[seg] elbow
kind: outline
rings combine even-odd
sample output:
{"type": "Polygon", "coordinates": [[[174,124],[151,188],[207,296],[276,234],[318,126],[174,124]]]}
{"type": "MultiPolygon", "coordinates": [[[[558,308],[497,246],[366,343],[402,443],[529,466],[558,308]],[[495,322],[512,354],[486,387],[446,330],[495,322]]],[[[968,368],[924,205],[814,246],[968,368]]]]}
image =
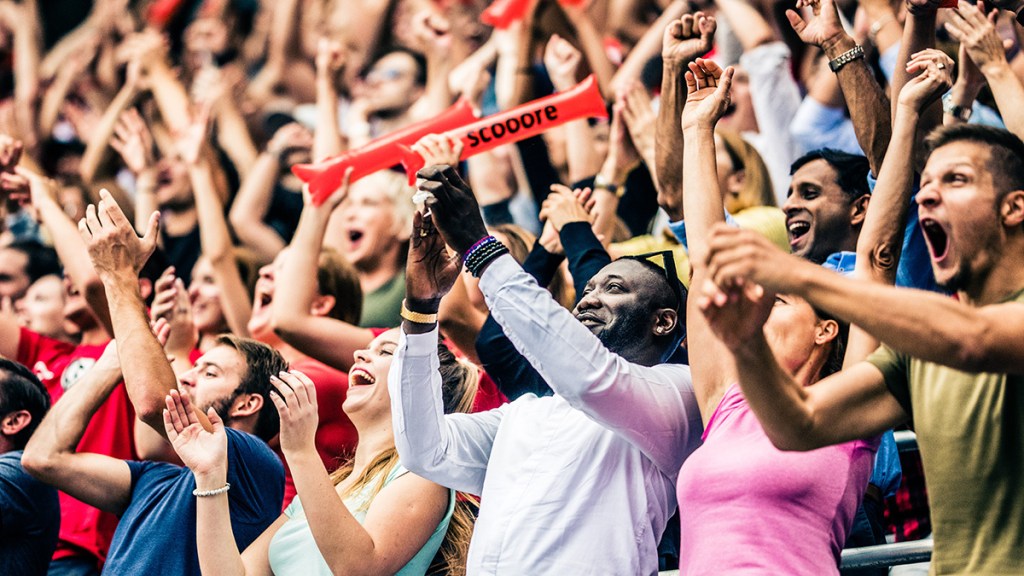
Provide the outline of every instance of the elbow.
{"type": "Polygon", "coordinates": [[[778,450],[786,452],[800,452],[813,450],[829,444],[818,437],[813,416],[808,415],[804,418],[794,422],[783,428],[774,427],[770,428],[765,428],[765,432],[771,442],[778,450]]]}
{"type": "Polygon", "coordinates": [[[980,340],[976,340],[968,342],[958,342],[952,356],[955,360],[957,368],[965,372],[972,373],[978,373],[988,371],[999,371],[1001,367],[991,366],[990,355],[984,342],[984,336],[979,336],[980,340]]]}
{"type": "Polygon", "coordinates": [[[60,457],[57,451],[48,446],[43,446],[38,442],[30,442],[24,451],[21,461],[22,466],[30,475],[43,482],[50,483],[56,477],[56,473],[60,467],[60,457]]]}

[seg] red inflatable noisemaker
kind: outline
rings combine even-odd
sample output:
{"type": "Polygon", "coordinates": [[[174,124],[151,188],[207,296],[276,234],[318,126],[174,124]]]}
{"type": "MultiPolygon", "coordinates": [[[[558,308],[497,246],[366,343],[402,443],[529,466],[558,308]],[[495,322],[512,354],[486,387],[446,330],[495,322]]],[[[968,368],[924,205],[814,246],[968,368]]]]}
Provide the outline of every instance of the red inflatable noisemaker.
{"type": "MultiPolygon", "coordinates": [[[[521,20],[525,17],[532,0],[496,0],[486,8],[481,14],[480,19],[482,23],[500,29],[506,29],[514,22],[521,20]]],[[[576,6],[582,4],[584,0],[559,0],[559,3],[564,6],[576,6]]]]}
{"type": "MultiPolygon", "coordinates": [[[[549,129],[577,119],[592,117],[607,118],[607,111],[594,76],[590,75],[570,90],[541,98],[500,113],[492,115],[465,126],[448,131],[446,135],[453,139],[460,139],[464,145],[460,160],[491,150],[499,146],[520,141],[542,133],[549,129]]],[[[424,160],[420,154],[410,149],[408,144],[398,146],[401,151],[402,163],[409,177],[410,185],[415,184],[415,173],[424,166],[424,160]]]]}
{"type": "Polygon", "coordinates": [[[416,123],[373,140],[362,147],[314,164],[299,164],[292,166],[292,172],[304,182],[308,183],[314,205],[319,206],[340,187],[346,170],[352,166],[351,182],[399,163],[401,151],[400,145],[410,146],[427,134],[443,132],[473,121],[477,118],[468,100],[460,98],[456,103],[436,117],[416,123]]]}

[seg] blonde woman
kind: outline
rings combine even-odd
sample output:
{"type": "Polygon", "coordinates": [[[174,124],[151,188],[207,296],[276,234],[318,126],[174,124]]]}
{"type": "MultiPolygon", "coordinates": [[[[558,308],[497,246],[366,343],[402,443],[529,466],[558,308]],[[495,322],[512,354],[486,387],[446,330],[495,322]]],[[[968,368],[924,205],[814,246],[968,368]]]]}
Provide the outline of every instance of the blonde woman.
{"type": "MultiPolygon", "coordinates": [[[[211,412],[212,432],[202,427],[187,397],[168,396],[165,423],[168,436],[181,459],[194,471],[196,479],[198,552],[202,573],[224,575],[279,575],[380,574],[425,575],[440,549],[447,574],[463,574],[472,521],[465,504],[457,502],[455,492],[408,472],[399,461],[392,430],[388,376],[398,339],[397,328],[377,336],[367,349],[356,352],[343,409],[358,429],[359,441],[353,459],[330,475],[313,446],[318,417],[315,385],[301,372],[293,371],[271,378],[275,391],[270,394],[281,417],[280,444],[295,480],[298,495],[280,517],[241,554],[232,538],[225,479],[229,463],[224,423],[211,412]]],[[[474,367],[460,362],[445,348],[439,346],[445,412],[469,412],[479,377],[474,367]]]]}

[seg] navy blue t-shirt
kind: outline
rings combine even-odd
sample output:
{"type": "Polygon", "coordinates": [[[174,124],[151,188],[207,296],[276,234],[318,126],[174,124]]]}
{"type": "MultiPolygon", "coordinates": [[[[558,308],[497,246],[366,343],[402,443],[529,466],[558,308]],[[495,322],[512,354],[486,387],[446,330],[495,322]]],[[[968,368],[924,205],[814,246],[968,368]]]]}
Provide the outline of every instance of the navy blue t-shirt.
{"type": "Polygon", "coordinates": [[[60,524],[60,509],[57,490],[37,480],[26,473],[21,464],[22,450],[0,454],[0,574],[33,576],[46,574],[50,560],[57,543],[60,524]]]}
{"type": "MultiPolygon", "coordinates": [[[[132,478],[132,500],[120,520],[109,551],[103,573],[109,575],[125,575],[170,574],[181,576],[200,574],[196,540],[196,498],[192,493],[196,486],[192,472],[187,468],[160,462],[128,462],[132,478]]],[[[232,530],[239,550],[243,550],[281,515],[284,487],[284,471],[281,461],[266,444],[255,436],[228,428],[228,469],[227,480],[231,485],[228,495],[232,530]]]]}

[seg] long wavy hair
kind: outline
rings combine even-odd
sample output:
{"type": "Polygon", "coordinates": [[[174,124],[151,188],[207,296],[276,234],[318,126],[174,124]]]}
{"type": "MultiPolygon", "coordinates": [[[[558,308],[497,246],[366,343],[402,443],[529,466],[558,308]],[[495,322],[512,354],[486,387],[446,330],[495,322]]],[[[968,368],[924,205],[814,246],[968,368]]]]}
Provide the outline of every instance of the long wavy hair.
{"type": "MultiPolygon", "coordinates": [[[[471,495],[457,493],[455,508],[442,544],[428,573],[465,576],[469,545],[475,521],[475,511],[479,504],[471,495]]],[[[460,412],[467,413],[471,411],[478,387],[480,375],[478,368],[470,362],[458,359],[444,344],[439,342],[438,349],[444,409],[445,414],[460,412]]],[[[396,447],[391,447],[378,454],[352,484],[340,495],[344,499],[371,486],[369,495],[360,511],[365,511],[376,496],[383,488],[388,477],[400,460],[396,447]]],[[[350,459],[330,475],[335,486],[350,477],[353,471],[353,463],[350,459]]]]}

